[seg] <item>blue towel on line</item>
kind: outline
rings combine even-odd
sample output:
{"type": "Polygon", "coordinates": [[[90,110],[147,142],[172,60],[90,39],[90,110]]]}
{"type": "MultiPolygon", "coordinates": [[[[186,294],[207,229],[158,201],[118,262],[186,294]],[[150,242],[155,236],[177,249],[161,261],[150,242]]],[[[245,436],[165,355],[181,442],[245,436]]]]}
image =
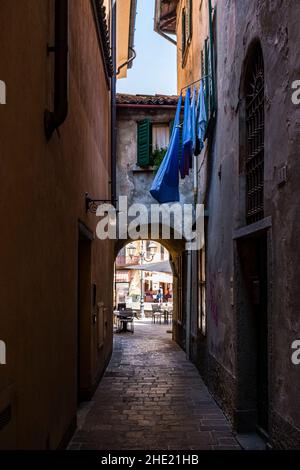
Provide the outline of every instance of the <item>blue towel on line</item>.
{"type": "Polygon", "coordinates": [[[180,201],[179,190],[179,175],[178,171],[179,165],[178,151],[179,143],[179,130],[182,96],[180,95],[178,102],[172,133],[168,149],[153,181],[151,186],[150,193],[159,203],[176,202],[180,201]]]}
{"type": "Polygon", "coordinates": [[[206,107],[205,92],[203,84],[203,80],[201,80],[200,85],[198,100],[198,108],[197,129],[197,136],[199,140],[200,147],[200,151],[203,149],[204,145],[205,136],[207,125],[207,114],[206,107]]]}
{"type": "Polygon", "coordinates": [[[189,87],[188,89],[185,98],[184,114],[183,129],[183,148],[182,157],[180,163],[180,170],[181,178],[185,178],[189,174],[189,170],[192,164],[193,146],[192,120],[191,113],[191,105],[190,98],[191,92],[189,87]]]}

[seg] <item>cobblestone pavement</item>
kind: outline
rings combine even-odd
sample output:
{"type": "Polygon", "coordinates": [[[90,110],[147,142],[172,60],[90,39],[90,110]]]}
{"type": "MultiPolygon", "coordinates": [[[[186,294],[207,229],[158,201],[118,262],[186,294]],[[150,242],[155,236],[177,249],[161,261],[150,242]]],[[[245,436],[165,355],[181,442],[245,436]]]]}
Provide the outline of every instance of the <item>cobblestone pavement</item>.
{"type": "Polygon", "coordinates": [[[187,360],[185,354],[171,338],[167,325],[152,324],[148,321],[138,321],[135,325],[135,332],[118,334],[114,338],[114,353],[108,368],[91,402],[83,405],[79,414],[79,427],[70,444],[68,449],[128,450],[141,449],[170,450],[241,449],[231,431],[230,425],[208,391],[193,364],[187,360]]]}

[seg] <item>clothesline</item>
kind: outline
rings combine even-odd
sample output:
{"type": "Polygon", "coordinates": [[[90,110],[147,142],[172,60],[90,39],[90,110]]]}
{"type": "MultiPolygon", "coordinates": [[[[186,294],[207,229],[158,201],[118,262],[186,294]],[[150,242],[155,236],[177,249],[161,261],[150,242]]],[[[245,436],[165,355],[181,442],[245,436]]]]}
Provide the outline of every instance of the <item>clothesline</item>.
{"type": "Polygon", "coordinates": [[[211,77],[211,74],[206,74],[208,75],[205,75],[199,79],[192,82],[184,87],[181,88],[180,93],[181,94],[183,90],[184,90],[199,82],[200,82],[205,79],[211,77]]]}
{"type": "Polygon", "coordinates": [[[152,183],[150,193],[160,204],[180,201],[179,188],[179,173],[182,179],[189,175],[189,173],[193,166],[193,157],[199,155],[204,145],[207,122],[207,117],[205,97],[206,91],[202,81],[211,75],[205,75],[182,89],[179,98],[169,145],[167,151],[152,183]],[[183,123],[180,122],[181,108],[183,99],[182,92],[187,87],[184,103],[184,110],[183,123]],[[191,85],[200,82],[198,98],[196,103],[196,87],[194,87],[193,95],[191,97],[191,85]],[[179,128],[183,128],[181,133],[179,128]]]}

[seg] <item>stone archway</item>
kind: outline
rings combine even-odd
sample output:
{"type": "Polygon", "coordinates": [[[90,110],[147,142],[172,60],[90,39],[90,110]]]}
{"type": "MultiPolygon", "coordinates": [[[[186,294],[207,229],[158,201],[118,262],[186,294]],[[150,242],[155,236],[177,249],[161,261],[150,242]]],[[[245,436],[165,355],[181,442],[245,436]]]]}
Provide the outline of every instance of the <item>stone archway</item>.
{"type": "MultiPolygon", "coordinates": [[[[182,293],[182,255],[185,249],[185,245],[186,241],[182,238],[180,239],[178,234],[174,233],[174,229],[171,228],[170,233],[170,239],[158,238],[153,239],[150,235],[147,237],[141,237],[144,241],[151,240],[156,241],[169,251],[170,263],[173,275],[173,339],[177,340],[178,323],[181,322],[183,309],[184,309],[182,293]]],[[[121,249],[134,240],[129,237],[125,239],[118,239],[115,244],[115,258],[116,258],[121,249]]],[[[160,224],[159,231],[160,236],[163,232],[163,228],[160,224]]],[[[147,231],[149,235],[151,232],[149,224],[147,231]]]]}

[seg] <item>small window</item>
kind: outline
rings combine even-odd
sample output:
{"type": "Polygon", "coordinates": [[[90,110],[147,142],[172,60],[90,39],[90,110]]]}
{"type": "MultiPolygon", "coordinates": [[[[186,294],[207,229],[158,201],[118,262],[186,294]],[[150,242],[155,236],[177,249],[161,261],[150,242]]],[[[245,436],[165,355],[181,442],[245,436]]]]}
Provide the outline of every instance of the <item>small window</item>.
{"type": "Polygon", "coordinates": [[[201,52],[201,69],[202,77],[205,77],[203,81],[204,89],[205,89],[206,105],[208,120],[213,116],[216,109],[215,82],[215,69],[214,60],[215,54],[214,47],[214,36],[216,17],[210,7],[209,12],[209,16],[208,20],[209,24],[209,36],[205,39],[203,44],[203,48],[201,52]]]}
{"type": "Polygon", "coordinates": [[[166,123],[152,124],[149,119],[145,119],[138,122],[137,135],[137,164],[141,167],[146,167],[153,164],[153,152],[156,150],[166,149],[168,147],[170,138],[170,124],[166,123]]]}
{"type": "Polygon", "coordinates": [[[169,139],[170,129],[168,124],[153,124],[152,127],[152,146],[153,150],[158,149],[164,149],[168,147],[169,143],[169,139]]]}
{"type": "Polygon", "coordinates": [[[246,216],[247,224],[255,223],[264,217],[264,134],[265,130],[264,125],[264,103],[265,99],[264,92],[264,64],[262,51],[260,45],[257,45],[252,52],[252,55],[249,61],[248,66],[245,83],[246,113],[246,133],[247,153],[245,165],[246,173],[246,216]]]}

